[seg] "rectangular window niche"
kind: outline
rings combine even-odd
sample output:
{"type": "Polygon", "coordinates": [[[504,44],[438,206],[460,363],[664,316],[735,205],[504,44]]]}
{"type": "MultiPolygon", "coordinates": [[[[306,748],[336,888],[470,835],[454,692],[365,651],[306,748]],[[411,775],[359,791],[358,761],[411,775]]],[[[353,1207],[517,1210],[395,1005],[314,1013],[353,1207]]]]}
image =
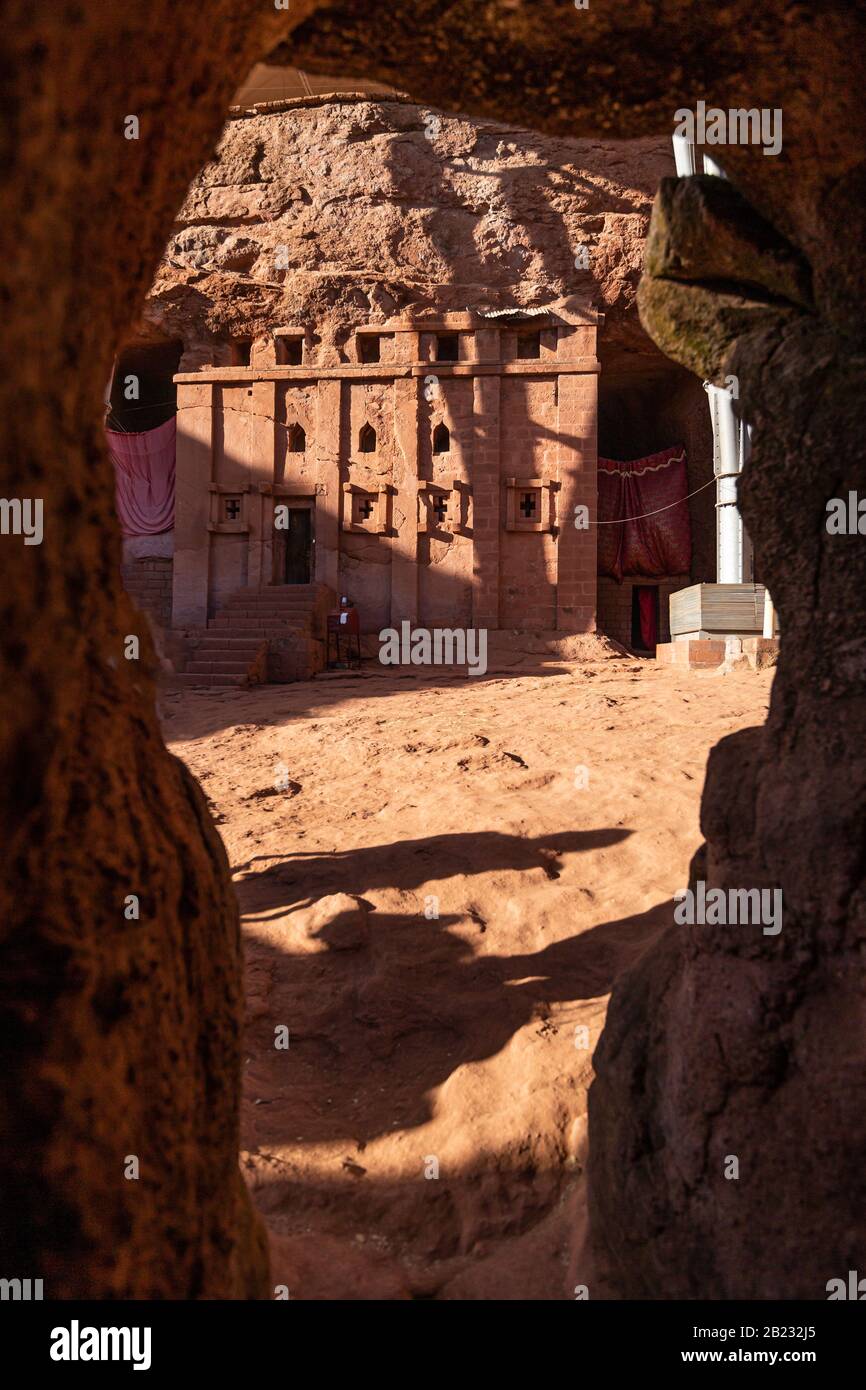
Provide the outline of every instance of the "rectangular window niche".
{"type": "Polygon", "coordinates": [[[209,485],[210,499],[210,507],[208,531],[212,533],[229,534],[249,533],[250,529],[247,500],[249,486],[243,484],[233,485],[213,484],[209,485]]]}
{"type": "Polygon", "coordinates": [[[439,532],[456,533],[467,530],[470,489],[456,479],[451,487],[429,482],[420,482],[418,488],[418,533],[434,533],[439,532]]]}
{"type": "Polygon", "coordinates": [[[351,483],[343,483],[343,504],[342,531],[372,534],[387,534],[391,529],[391,495],[393,490],[389,484],[377,489],[367,488],[351,483]]]}
{"type": "Polygon", "coordinates": [[[553,532],[556,524],[555,499],[554,494],[559,485],[557,481],[538,478],[512,478],[506,478],[506,519],[505,530],[510,531],[553,532]]]}

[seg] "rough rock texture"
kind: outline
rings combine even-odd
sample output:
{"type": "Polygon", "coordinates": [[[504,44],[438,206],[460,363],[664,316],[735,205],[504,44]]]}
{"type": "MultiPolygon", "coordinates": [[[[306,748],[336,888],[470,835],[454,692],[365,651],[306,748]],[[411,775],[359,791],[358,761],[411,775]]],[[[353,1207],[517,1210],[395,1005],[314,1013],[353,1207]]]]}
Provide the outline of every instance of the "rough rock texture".
{"type": "Polygon", "coordinates": [[[0,495],[44,500],[44,539],[40,547],[3,535],[0,824],[4,863],[0,903],[0,1030],[11,1045],[2,1069],[3,1274],[43,1277],[45,1297],[255,1297],[270,1293],[265,1237],[246,1196],[237,1165],[241,981],[237,911],[222,846],[194,779],[165,749],[154,717],[154,658],[146,621],[123,592],[111,472],[101,437],[101,401],[114,350],[140,305],[186,185],[210,151],[233,86],[275,27],[260,6],[218,0],[205,13],[161,3],[122,12],[97,2],[59,7],[6,6],[2,29],[3,67],[11,84],[3,140],[3,345],[0,495]],[[124,659],[124,635],[140,635],[140,660],[124,659]],[[139,114],[140,140],[123,138],[124,118],[139,114]],[[127,895],[139,896],[139,920],[125,917],[127,895]]]}
{"type": "Polygon", "coordinates": [[[827,535],[826,501],[866,485],[863,330],[811,295],[805,259],[753,214],[738,193],[717,179],[665,180],[657,201],[640,298],[644,319],[666,350],[697,371],[735,373],[755,437],[743,493],[744,516],[780,616],[783,641],[767,726],[723,739],[710,756],[702,813],[706,844],[693,861],[691,877],[718,888],[782,888],[784,916],[780,935],[764,935],[759,926],[673,928],[615,993],[596,1060],[598,1078],[590,1097],[591,1187],[595,1228],[621,1291],[633,1297],[823,1297],[829,1280],[864,1266],[866,1004],[862,963],[866,912],[863,859],[866,646],[862,623],[866,560],[862,537],[827,535]],[[724,1176],[729,1155],[739,1158],[739,1179],[724,1176]]]}
{"type": "Polygon", "coordinates": [[[660,179],[674,170],[669,140],[619,142],[555,139],[512,126],[454,118],[402,101],[348,96],[300,100],[283,109],[233,119],[227,124],[214,159],[199,175],[182,206],[146,306],[145,328],[185,342],[187,367],[194,364],[198,347],[213,361],[212,340],[268,333],[275,325],[309,323],[319,338],[315,353],[321,366],[345,361],[344,342],[358,324],[381,322],[403,310],[546,304],[582,292],[606,315],[601,342],[605,368],[636,357],[660,362],[660,354],[639,326],[635,302],[651,205],[660,179]],[[585,249],[587,270],[574,264],[580,247],[585,249]]]}
{"type": "MultiPolygon", "coordinates": [[[[786,145],[776,160],[754,148],[726,149],[724,166],[750,205],[796,246],[811,266],[815,313],[796,305],[737,339],[742,405],[758,429],[744,505],[762,566],[780,610],[784,643],[768,731],[723,746],[711,761],[706,794],[707,876],[784,882],[787,926],[780,941],[674,940],[648,956],[616,1001],[602,1055],[591,1139],[597,1227],[625,1291],[822,1293],[824,1279],[866,1264],[866,1251],[851,1225],[852,1193],[862,1181],[862,1106],[855,1106],[862,1003],[853,971],[862,920],[863,701],[862,542],[824,533],[820,508],[840,487],[863,485],[862,307],[866,285],[862,12],[837,2],[817,8],[783,0],[695,6],[688,0],[575,8],[561,0],[392,0],[385,25],[376,6],[297,0],[288,16],[256,0],[213,0],[207,7],[154,3],[121,11],[94,0],[66,8],[9,2],[0,39],[9,86],[0,215],[4,235],[1,492],[44,497],[47,521],[44,545],[20,549],[4,537],[2,652],[3,1013],[16,1038],[2,1128],[7,1200],[3,1244],[11,1267],[46,1275],[46,1293],[260,1293],[265,1266],[235,1181],[237,976],[234,911],[224,865],[191,785],[163,750],[154,727],[151,679],[123,659],[121,637],[139,622],[121,593],[110,467],[99,437],[102,392],[115,349],[137,314],[189,181],[209,156],[231,93],[247,69],[291,30],[290,58],[312,69],[355,71],[408,88],[415,98],[577,137],[664,135],[676,108],[697,101],[782,107],[786,145]],[[749,1138],[750,1181],[702,1186],[694,1141],[710,1131],[749,1138]],[[138,886],[145,907],[134,953],[119,903],[138,886]],[[644,1055],[627,1059],[621,1021],[628,1011],[648,1039],[644,1055]],[[117,1182],[120,1163],[139,1146],[146,1160],[140,1185],[117,1182]],[[141,115],[142,139],[122,138],[127,114],[141,115]],[[634,1134],[620,1132],[616,1115],[634,1108],[634,1134]],[[698,1258],[690,1218],[704,1237],[698,1258]]],[[[716,283],[664,292],[646,320],[687,361],[690,322],[727,309],[716,283]]]]}
{"type": "Polygon", "coordinates": [[[530,128],[572,137],[619,138],[671,133],[675,110],[703,99],[708,105],[778,107],[784,111],[784,150],[779,158],[764,158],[756,148],[726,148],[722,164],[745,188],[753,205],[790,236],[799,227],[812,253],[827,265],[827,290],[840,306],[849,298],[831,268],[843,249],[832,250],[825,242],[845,221],[846,207],[854,217],[850,232],[862,227],[866,211],[838,179],[862,165],[863,113],[855,107],[859,60],[863,55],[862,15],[846,0],[831,0],[819,8],[793,0],[772,0],[757,10],[751,0],[697,7],[688,0],[591,5],[581,10],[563,0],[390,0],[387,24],[377,23],[368,0],[300,0],[292,4],[291,39],[272,53],[268,62],[287,61],[313,72],[355,74],[388,83],[443,108],[508,119],[530,128]]]}

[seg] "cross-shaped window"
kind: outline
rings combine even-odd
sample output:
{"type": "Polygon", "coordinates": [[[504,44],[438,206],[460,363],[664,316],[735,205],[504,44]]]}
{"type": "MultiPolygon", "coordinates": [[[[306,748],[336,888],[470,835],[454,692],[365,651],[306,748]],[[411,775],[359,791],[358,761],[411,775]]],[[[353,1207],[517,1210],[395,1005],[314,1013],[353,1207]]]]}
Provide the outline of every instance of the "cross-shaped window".
{"type": "Polygon", "coordinates": [[[522,515],[527,519],[531,519],[536,512],[537,498],[535,492],[526,492],[521,495],[520,508],[522,515]]]}
{"type": "Polygon", "coordinates": [[[240,514],[240,503],[238,499],[230,498],[225,501],[224,508],[226,517],[231,520],[236,519],[240,514]]]}
{"type": "Polygon", "coordinates": [[[447,518],[448,504],[446,496],[442,494],[436,494],[433,498],[431,505],[434,514],[438,523],[443,524],[447,518]]]}
{"type": "Polygon", "coordinates": [[[358,503],[358,512],[362,520],[365,521],[369,519],[373,512],[373,503],[371,499],[367,498],[361,498],[358,503]]]}

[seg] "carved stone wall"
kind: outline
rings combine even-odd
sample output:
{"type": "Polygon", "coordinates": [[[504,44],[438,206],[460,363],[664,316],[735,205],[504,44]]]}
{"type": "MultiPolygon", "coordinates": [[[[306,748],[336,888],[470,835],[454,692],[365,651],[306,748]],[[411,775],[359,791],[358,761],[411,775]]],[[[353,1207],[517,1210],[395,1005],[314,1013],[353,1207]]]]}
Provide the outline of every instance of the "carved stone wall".
{"type": "Polygon", "coordinates": [[[749,146],[724,151],[731,189],[665,186],[643,317],[662,347],[694,371],[734,370],[757,438],[744,493],[745,519],[781,616],[782,651],[767,728],[724,741],[710,761],[703,811],[707,847],[694,872],[720,885],[762,881],[784,887],[786,926],[779,939],[670,933],[614,992],[589,1123],[594,1230],[623,1292],[657,1296],[823,1296],[824,1280],[866,1265],[863,1237],[863,1024],[864,554],[861,538],[827,535],[825,503],[841,487],[866,488],[863,364],[866,286],[862,14],[847,5],[752,4],[569,7],[556,2],[393,0],[387,25],[371,20],[368,4],[298,0],[288,17],[254,0],[214,0],[206,7],[155,3],[119,12],[97,0],[41,7],[10,4],[0,39],[9,86],[0,215],[5,322],[0,377],[0,492],[45,500],[44,544],[14,550],[6,536],[1,662],[2,1024],[13,1042],[0,1127],[6,1199],[2,1243],[11,1268],[45,1276],[45,1295],[246,1296],[267,1292],[265,1257],[236,1172],[240,981],[236,912],[224,857],[198,789],[165,750],[156,726],[149,664],[124,662],[121,638],[140,621],[120,587],[120,544],[101,426],[103,392],[117,345],[131,333],[187,186],[211,153],[231,94],[247,70],[285,35],[292,61],[316,70],[355,71],[410,87],[415,98],[576,136],[666,135],[678,105],[760,103],[785,110],[785,145],[775,161],[749,146]],[[743,1181],[719,1183],[718,1159],[741,1146],[743,1181]],[[140,1183],[122,1177],[128,1154],[142,1158],[140,1183]],[[123,916],[128,894],[140,895],[140,921],[123,916]],[[139,141],[123,138],[128,114],[140,117],[139,141]]]}

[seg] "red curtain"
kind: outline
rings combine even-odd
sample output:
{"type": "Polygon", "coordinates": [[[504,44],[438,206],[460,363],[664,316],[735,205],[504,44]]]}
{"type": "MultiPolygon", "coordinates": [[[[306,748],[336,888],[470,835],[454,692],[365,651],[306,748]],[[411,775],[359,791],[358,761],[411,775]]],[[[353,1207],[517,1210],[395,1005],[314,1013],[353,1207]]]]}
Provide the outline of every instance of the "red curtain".
{"type": "Polygon", "coordinates": [[[650,650],[654,650],[658,641],[657,616],[658,588],[638,587],[638,600],[640,633],[643,647],[650,650]]]}
{"type": "Polygon", "coordinates": [[[176,418],[172,417],[157,429],[141,432],[124,432],[105,430],[109,449],[115,468],[116,504],[123,537],[155,535],[171,529],[174,523],[176,430],[176,418]]]}
{"type": "Polygon", "coordinates": [[[622,461],[598,458],[598,573],[620,581],[625,577],[661,577],[689,573],[691,565],[691,538],[685,449],[679,445],[638,460],[622,461]]]}

